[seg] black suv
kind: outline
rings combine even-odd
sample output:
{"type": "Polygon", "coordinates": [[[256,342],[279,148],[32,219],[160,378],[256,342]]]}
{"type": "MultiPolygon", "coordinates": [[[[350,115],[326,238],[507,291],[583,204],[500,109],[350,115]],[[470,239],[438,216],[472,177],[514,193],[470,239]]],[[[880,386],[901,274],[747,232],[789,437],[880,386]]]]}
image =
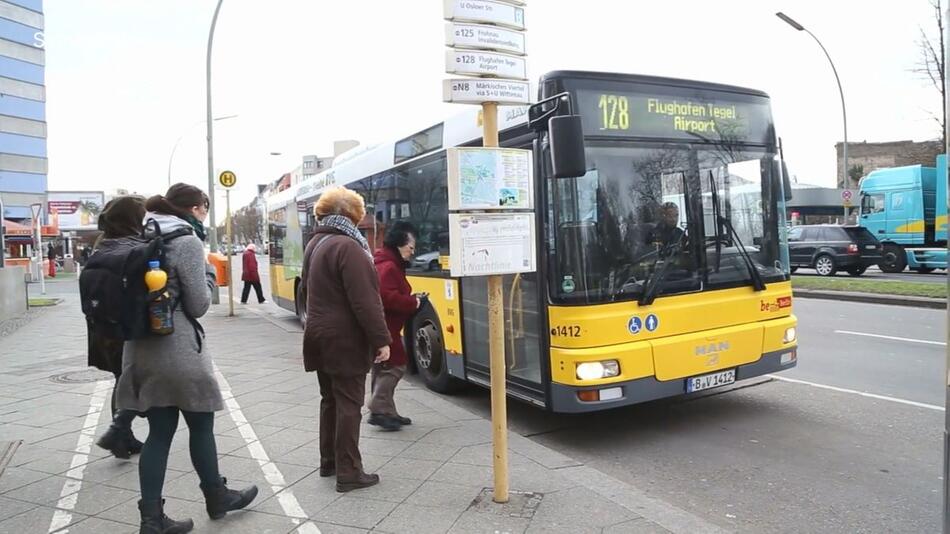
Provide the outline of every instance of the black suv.
{"type": "Polygon", "coordinates": [[[818,225],[804,225],[791,228],[788,233],[790,260],[792,273],[799,267],[814,268],[820,276],[833,276],[839,270],[843,270],[854,276],[859,276],[865,272],[868,267],[880,263],[882,259],[882,245],[866,228],[856,226],[818,225]]]}

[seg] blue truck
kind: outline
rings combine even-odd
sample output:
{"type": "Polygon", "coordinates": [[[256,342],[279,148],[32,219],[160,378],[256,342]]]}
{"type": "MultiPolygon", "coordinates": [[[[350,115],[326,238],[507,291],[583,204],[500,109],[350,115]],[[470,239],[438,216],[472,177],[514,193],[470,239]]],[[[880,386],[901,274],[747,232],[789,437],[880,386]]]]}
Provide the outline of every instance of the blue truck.
{"type": "Polygon", "coordinates": [[[883,257],[880,267],[885,272],[896,273],[908,268],[924,273],[947,268],[947,189],[948,185],[947,154],[937,156],[936,168],[917,165],[874,170],[860,182],[860,209],[859,224],[869,230],[883,245],[883,257]]]}

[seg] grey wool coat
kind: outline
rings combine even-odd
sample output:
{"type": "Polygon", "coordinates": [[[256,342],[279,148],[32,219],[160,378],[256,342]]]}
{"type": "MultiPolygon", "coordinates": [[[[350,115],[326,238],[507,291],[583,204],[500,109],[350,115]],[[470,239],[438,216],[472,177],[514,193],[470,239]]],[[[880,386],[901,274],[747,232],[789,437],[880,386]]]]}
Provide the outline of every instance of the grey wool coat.
{"type": "MultiPolygon", "coordinates": [[[[185,411],[210,412],[223,410],[223,400],[214,372],[212,358],[206,341],[195,336],[201,336],[187,319],[183,309],[196,319],[203,316],[210,309],[211,293],[216,287],[214,269],[207,265],[202,242],[192,234],[174,239],[165,245],[168,277],[167,286],[172,298],[178,303],[174,316],[174,332],[166,336],[153,336],[126,342],[124,349],[122,373],[116,387],[118,408],[143,412],[154,407],[175,407],[185,411]]],[[[158,220],[163,234],[184,227],[190,227],[189,223],[176,217],[149,213],[145,218],[158,220]]]]}

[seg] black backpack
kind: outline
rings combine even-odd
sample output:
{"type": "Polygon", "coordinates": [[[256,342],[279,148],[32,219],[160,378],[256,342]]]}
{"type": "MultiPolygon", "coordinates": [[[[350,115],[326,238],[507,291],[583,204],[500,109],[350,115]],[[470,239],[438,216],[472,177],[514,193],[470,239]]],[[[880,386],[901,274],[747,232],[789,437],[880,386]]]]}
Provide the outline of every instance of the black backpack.
{"type": "Polygon", "coordinates": [[[165,245],[173,239],[194,233],[191,228],[183,228],[162,236],[158,223],[153,219],[138,240],[130,240],[114,247],[98,249],[91,254],[79,277],[81,305],[90,329],[98,335],[117,340],[131,340],[143,338],[151,334],[148,316],[149,291],[145,283],[145,276],[150,261],[159,261],[162,268],[166,270],[165,245]]]}

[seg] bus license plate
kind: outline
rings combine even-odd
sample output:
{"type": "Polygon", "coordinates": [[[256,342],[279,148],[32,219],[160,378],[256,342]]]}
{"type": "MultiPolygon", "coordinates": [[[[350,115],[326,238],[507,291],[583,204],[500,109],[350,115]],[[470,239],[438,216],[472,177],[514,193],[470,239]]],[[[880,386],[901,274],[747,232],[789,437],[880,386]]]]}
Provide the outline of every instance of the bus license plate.
{"type": "Polygon", "coordinates": [[[735,382],[735,369],[725,371],[686,379],[686,387],[687,393],[689,393],[731,384],[735,382]]]}

